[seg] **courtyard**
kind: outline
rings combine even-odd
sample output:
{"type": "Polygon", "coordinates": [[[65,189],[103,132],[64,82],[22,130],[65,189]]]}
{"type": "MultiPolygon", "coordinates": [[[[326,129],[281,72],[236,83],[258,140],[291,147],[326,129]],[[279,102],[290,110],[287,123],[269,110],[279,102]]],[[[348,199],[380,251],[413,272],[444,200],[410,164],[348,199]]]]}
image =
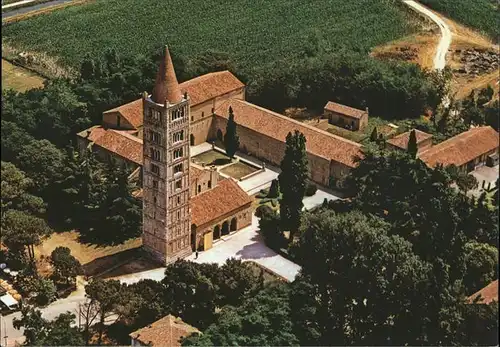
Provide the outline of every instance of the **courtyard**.
{"type": "Polygon", "coordinates": [[[199,165],[204,166],[216,165],[217,166],[223,166],[231,163],[231,159],[224,153],[220,151],[214,149],[210,149],[206,151],[198,154],[192,157],[192,162],[199,165]]]}
{"type": "Polygon", "coordinates": [[[469,174],[474,176],[478,182],[478,188],[475,189],[470,193],[478,198],[482,193],[488,189],[491,191],[496,187],[496,182],[499,177],[499,164],[493,167],[483,166],[477,168],[469,174]]]}

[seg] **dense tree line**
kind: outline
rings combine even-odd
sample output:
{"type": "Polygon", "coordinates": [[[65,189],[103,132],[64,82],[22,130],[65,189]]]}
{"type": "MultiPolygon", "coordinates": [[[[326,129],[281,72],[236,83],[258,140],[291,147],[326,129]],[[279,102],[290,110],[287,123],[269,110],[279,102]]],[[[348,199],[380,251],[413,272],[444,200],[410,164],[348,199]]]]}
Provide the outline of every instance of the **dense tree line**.
{"type": "Polygon", "coordinates": [[[362,109],[368,107],[371,115],[378,116],[387,119],[401,119],[419,117],[427,108],[436,109],[446,89],[447,74],[421,70],[417,65],[398,62],[382,62],[351,52],[337,52],[335,53],[320,53],[316,56],[306,58],[302,61],[281,61],[270,67],[265,67],[253,73],[248,88],[249,99],[258,104],[279,111],[291,106],[298,106],[321,110],[327,101],[331,100],[362,109]]]}

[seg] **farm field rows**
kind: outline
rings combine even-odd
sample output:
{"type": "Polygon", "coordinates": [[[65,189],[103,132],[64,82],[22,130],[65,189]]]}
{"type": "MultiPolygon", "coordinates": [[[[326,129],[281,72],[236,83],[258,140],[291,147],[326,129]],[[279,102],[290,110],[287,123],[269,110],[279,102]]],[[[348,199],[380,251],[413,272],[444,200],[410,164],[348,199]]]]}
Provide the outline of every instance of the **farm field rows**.
{"type": "Polygon", "coordinates": [[[320,0],[312,2],[295,0],[254,1],[238,0],[229,2],[211,1],[109,0],[98,0],[88,4],[66,8],[5,26],[3,30],[3,39],[9,44],[25,50],[42,52],[61,57],[62,63],[76,67],[88,52],[93,56],[101,55],[107,47],[114,47],[118,53],[127,55],[150,54],[164,44],[169,44],[173,52],[189,57],[210,49],[227,53],[244,68],[252,68],[287,57],[304,55],[311,43],[319,39],[323,49],[334,51],[342,48],[364,52],[377,45],[408,35],[416,30],[416,22],[413,15],[398,1],[346,0],[320,0]]]}
{"type": "Polygon", "coordinates": [[[498,38],[500,34],[500,29],[499,25],[500,19],[500,14],[499,5],[496,0],[420,0],[421,3],[465,25],[483,32],[493,38],[498,38]]]}

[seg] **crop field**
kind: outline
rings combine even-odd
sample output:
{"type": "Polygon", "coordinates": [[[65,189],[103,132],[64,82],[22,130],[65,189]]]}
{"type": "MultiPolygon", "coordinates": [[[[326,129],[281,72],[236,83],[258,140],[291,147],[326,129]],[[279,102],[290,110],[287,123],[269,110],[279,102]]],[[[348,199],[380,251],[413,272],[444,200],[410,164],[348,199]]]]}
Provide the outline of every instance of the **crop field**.
{"type": "Polygon", "coordinates": [[[338,0],[318,0],[314,1],[292,0],[236,0],[232,1],[200,0],[187,1],[183,0],[99,0],[81,6],[69,7],[8,25],[3,27],[3,39],[11,45],[30,51],[45,52],[53,56],[60,56],[62,63],[76,67],[87,53],[97,56],[101,55],[106,47],[114,47],[119,53],[125,55],[150,54],[166,43],[175,53],[188,58],[208,50],[227,52],[242,68],[259,66],[285,58],[300,56],[315,42],[325,51],[336,51],[343,48],[367,53],[373,47],[409,34],[415,31],[418,24],[415,18],[399,0],[358,0],[354,1],[338,0]]]}
{"type": "Polygon", "coordinates": [[[495,0],[420,0],[421,3],[463,24],[472,28],[483,32],[493,39],[497,41],[500,34],[500,14],[499,3],[495,0]]]}

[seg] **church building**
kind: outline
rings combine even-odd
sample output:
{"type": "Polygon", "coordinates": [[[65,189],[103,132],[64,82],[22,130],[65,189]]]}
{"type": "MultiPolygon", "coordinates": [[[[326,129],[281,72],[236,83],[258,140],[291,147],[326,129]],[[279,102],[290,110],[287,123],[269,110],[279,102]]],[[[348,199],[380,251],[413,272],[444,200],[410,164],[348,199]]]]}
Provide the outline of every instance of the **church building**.
{"type": "Polygon", "coordinates": [[[143,200],[143,248],[164,265],[187,256],[196,250],[205,250],[212,247],[212,243],[224,236],[250,225],[252,218],[252,198],[231,178],[223,178],[215,168],[197,166],[191,162],[190,147],[222,138],[226,128],[229,108],[233,109],[240,142],[240,151],[278,166],[285,152],[285,139],[288,133],[298,130],[305,135],[311,180],[327,186],[331,177],[340,178],[356,165],[355,158],[362,156],[360,144],[356,143],[250,103],[245,100],[245,85],[229,71],[214,72],[178,84],[169,51],[166,47],[151,95],[145,92],[141,98],[103,113],[102,125],[94,126],[77,134],[77,142],[81,152],[90,148],[102,160],[112,160],[127,165],[142,182],[142,188],[136,195],[143,200]]]}

